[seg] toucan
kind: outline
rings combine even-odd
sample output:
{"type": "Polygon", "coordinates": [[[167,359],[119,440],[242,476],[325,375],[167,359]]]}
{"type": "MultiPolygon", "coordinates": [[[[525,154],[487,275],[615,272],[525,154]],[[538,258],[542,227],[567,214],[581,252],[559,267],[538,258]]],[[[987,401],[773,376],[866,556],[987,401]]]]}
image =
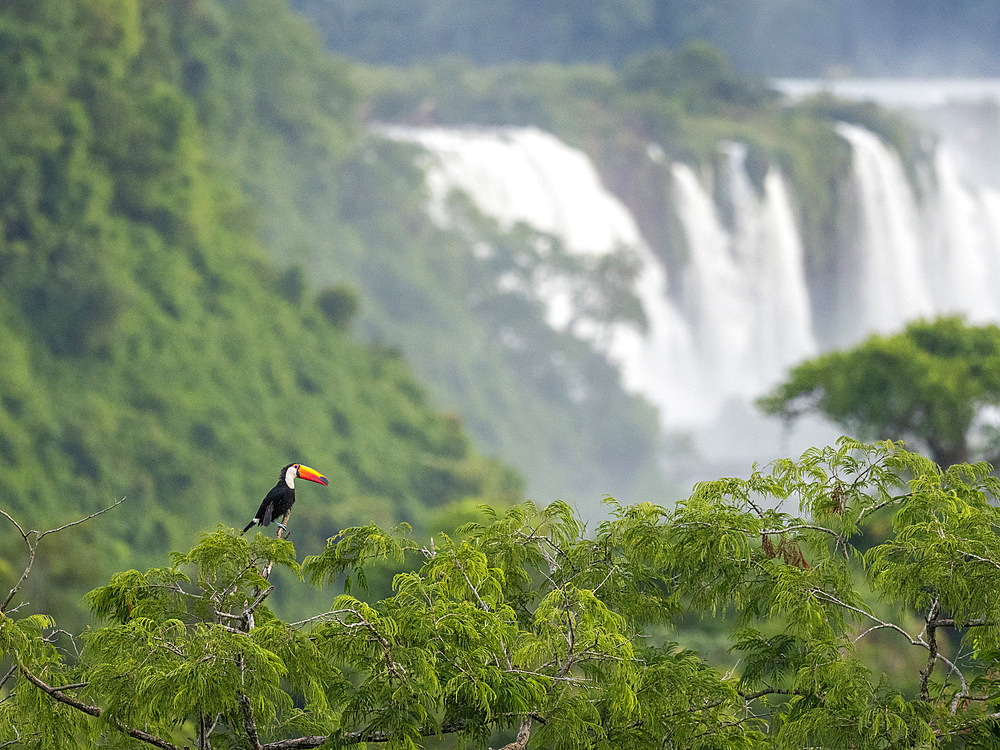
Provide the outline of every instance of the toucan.
{"type": "Polygon", "coordinates": [[[264,527],[269,526],[272,521],[283,530],[288,531],[284,524],[276,520],[289,511],[295,501],[294,486],[294,479],[301,478],[327,486],[329,483],[326,477],[310,467],[293,462],[282,469],[277,483],[267,494],[263,500],[254,517],[243,530],[243,534],[255,524],[264,527]]]}

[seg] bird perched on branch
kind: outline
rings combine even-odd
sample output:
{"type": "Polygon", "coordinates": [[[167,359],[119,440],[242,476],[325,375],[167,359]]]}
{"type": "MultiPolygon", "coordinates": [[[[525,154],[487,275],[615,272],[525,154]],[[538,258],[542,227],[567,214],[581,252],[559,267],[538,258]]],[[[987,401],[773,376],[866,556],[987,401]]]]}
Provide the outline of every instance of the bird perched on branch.
{"type": "Polygon", "coordinates": [[[276,519],[280,518],[289,511],[295,501],[294,480],[300,478],[328,486],[327,478],[312,468],[301,464],[294,463],[286,466],[282,469],[277,484],[268,492],[257,511],[254,517],[243,530],[243,534],[255,524],[266,528],[272,521],[279,527],[287,532],[286,526],[276,519]]]}

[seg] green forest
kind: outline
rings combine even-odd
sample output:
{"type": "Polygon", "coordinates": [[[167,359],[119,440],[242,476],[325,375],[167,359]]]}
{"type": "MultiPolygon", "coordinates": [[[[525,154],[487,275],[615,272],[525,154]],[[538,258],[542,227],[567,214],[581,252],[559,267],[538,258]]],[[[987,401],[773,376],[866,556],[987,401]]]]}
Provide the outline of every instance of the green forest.
{"type": "MultiPolygon", "coordinates": [[[[921,145],[907,127],[871,107],[822,98],[787,108],[710,43],[634,51],[611,67],[600,56],[566,67],[542,58],[485,68],[452,56],[400,69],[329,54],[330,27],[316,28],[281,0],[5,0],[0,12],[0,747],[306,748],[328,746],[566,748],[996,747],[998,713],[997,482],[986,464],[939,465],[894,443],[842,442],[732,478],[675,489],[660,473],[665,441],[652,406],[623,391],[616,368],[573,337],[545,327],[541,312],[496,286],[540,240],[527,226],[507,232],[455,195],[468,230],[495,250],[488,265],[470,257],[467,236],[432,223],[415,148],[378,137],[379,121],[542,126],[587,152],[611,181],[636,185],[632,210],[648,227],[663,208],[628,165],[651,142],[708,166],[720,138],[747,143],[752,177],[779,163],[809,206],[802,231],[820,235],[832,219],[833,191],[850,155],[830,127],[833,119],[864,123],[906,154],[921,145]],[[295,460],[316,468],[330,484],[301,486],[286,538],[240,531],[283,466],[295,460]],[[511,320],[523,326],[527,345],[513,361],[493,345],[511,320]]],[[[892,340],[886,345],[951,378],[964,363],[938,363],[892,340]]],[[[630,19],[595,6],[574,19],[609,29],[630,19]]],[[[668,226],[650,234],[656,253],[684,253],[668,226]]],[[[659,24],[660,6],[632,1],[621,12],[659,24]]],[[[623,294],[607,315],[636,318],[634,300],[623,294]]],[[[617,278],[628,270],[611,266],[568,270],[617,278]]],[[[991,380],[971,395],[993,400],[991,380]]]]}
{"type": "MultiPolygon", "coordinates": [[[[356,296],[352,290],[316,283],[306,270],[278,266],[264,247],[259,215],[226,159],[213,151],[214,134],[201,118],[234,126],[246,113],[224,112],[210,90],[197,102],[181,86],[198,78],[197,67],[177,49],[200,40],[180,33],[184,23],[220,31],[228,16],[215,4],[35,1],[5,4],[0,15],[2,108],[0,126],[0,269],[3,366],[0,370],[0,461],[4,466],[0,505],[33,529],[97,509],[125,496],[121,511],[81,533],[33,575],[32,605],[51,611],[78,610],[79,596],[99,578],[123,566],[143,565],[219,523],[236,526],[247,521],[282,466],[295,459],[320,467],[332,485],[298,509],[298,539],[316,546],[342,526],[364,521],[428,523],[477,501],[505,504],[521,496],[517,474],[473,449],[457,418],[437,411],[396,350],[362,342],[349,333],[356,296]]],[[[351,128],[350,110],[322,121],[327,138],[315,146],[334,157],[351,128]]],[[[226,35],[229,46],[212,54],[237,56],[258,44],[226,35]]],[[[289,117],[261,94],[242,103],[289,117]]],[[[3,549],[13,549],[13,528],[3,528],[3,549]]]]}
{"type": "Polygon", "coordinates": [[[294,6],[317,23],[330,49],[369,63],[403,65],[426,63],[443,56],[463,57],[482,65],[500,65],[518,61],[568,64],[601,63],[619,66],[629,57],[661,47],[678,48],[694,41],[706,41],[724,52],[740,71],[756,75],[802,77],[829,75],[890,76],[996,76],[1000,71],[996,43],[1000,30],[1000,15],[993,0],[952,0],[946,3],[929,0],[825,0],[595,0],[583,4],[572,0],[491,0],[487,2],[453,0],[294,0],[294,6]]]}
{"type": "MultiPolygon", "coordinates": [[[[71,610],[93,577],[149,561],[216,523],[243,524],[280,467],[297,459],[330,476],[331,487],[298,511],[299,542],[318,544],[349,523],[408,521],[421,530],[457,522],[474,504],[560,499],[595,510],[606,492],[632,501],[670,494],[661,472],[663,441],[653,408],[622,390],[616,369],[573,336],[548,328],[540,311],[496,285],[537,242],[531,230],[504,232],[466,204],[467,224],[496,251],[488,266],[469,258],[466,236],[437,227],[426,214],[423,179],[412,147],[382,139],[369,130],[371,121],[408,121],[432,101],[434,122],[537,125],[586,150],[611,178],[643,185],[624,165],[653,138],[677,154],[708,160],[720,137],[747,141],[753,163],[780,162],[814,208],[803,230],[822,232],[833,173],[847,165],[848,153],[829,125],[833,117],[861,122],[905,147],[908,132],[870,107],[823,101],[782,109],[762,84],[739,76],[720,53],[706,45],[636,56],[622,69],[521,65],[482,70],[457,60],[406,69],[363,66],[325,52],[318,32],[280,0],[97,1],[23,0],[0,8],[2,91],[0,134],[0,283],[4,366],[0,371],[0,458],[7,470],[0,501],[29,526],[49,524],[127,498],[120,512],[80,531],[73,546],[29,579],[39,606],[71,610]],[[514,358],[494,346],[501,329],[516,320],[529,345],[514,358]]],[[[639,190],[639,222],[662,215],[662,205],[639,190]]],[[[684,251],[648,225],[660,253],[684,251]]]]}

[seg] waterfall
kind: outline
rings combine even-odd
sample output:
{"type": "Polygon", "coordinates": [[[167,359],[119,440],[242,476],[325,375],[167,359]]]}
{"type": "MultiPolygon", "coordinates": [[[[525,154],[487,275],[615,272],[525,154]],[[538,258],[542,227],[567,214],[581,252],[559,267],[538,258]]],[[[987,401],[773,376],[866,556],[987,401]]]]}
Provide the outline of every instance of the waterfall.
{"type": "Polygon", "coordinates": [[[927,283],[926,255],[922,246],[916,199],[898,156],[892,152],[871,132],[855,125],[839,123],[836,130],[852,145],[854,170],[860,226],[850,263],[855,272],[849,276],[853,314],[845,319],[850,320],[851,330],[841,333],[848,341],[873,331],[888,332],[898,330],[909,320],[931,314],[934,307],[927,283]]]}
{"type": "Polygon", "coordinates": [[[721,393],[737,378],[751,342],[752,322],[747,314],[749,300],[742,285],[731,236],[722,226],[711,198],[689,166],[677,162],[671,168],[677,191],[677,209],[687,241],[691,261],[684,270],[682,308],[686,319],[691,322],[703,372],[712,390],[721,393]]]}
{"type": "Polygon", "coordinates": [[[558,237],[577,252],[603,254],[620,245],[635,245],[639,240],[639,232],[629,211],[603,187],[596,169],[584,152],[568,147],[551,134],[535,128],[478,129],[414,128],[391,126],[382,131],[390,137],[420,144],[436,157],[426,176],[432,196],[432,207],[443,222],[447,196],[455,188],[467,193],[483,213],[494,218],[506,228],[523,221],[538,230],[558,237]]]}
{"type": "Polygon", "coordinates": [[[754,283],[759,292],[758,333],[759,349],[766,354],[762,380],[769,384],[783,377],[788,367],[816,353],[817,347],[813,327],[811,301],[804,268],[803,249],[786,183],[779,171],[771,167],[765,176],[762,231],[758,242],[754,244],[754,283]]]}
{"type": "Polygon", "coordinates": [[[588,155],[535,128],[459,129],[383,128],[388,137],[420,144],[425,150],[431,215],[449,226],[448,197],[455,188],[465,192],[481,212],[508,230],[520,222],[558,239],[567,252],[590,259],[625,250],[638,264],[632,292],[642,305],[646,327],[623,321],[589,321],[577,303],[602,291],[583,287],[594,280],[576,278],[560,267],[538,268],[529,282],[500,277],[495,282],[545,303],[547,323],[586,341],[619,367],[624,388],[643,395],[658,408],[665,429],[692,429],[725,422],[730,403],[748,404],[783,377],[789,367],[826,347],[851,345],[873,332],[895,332],[915,318],[959,311],[974,320],[1000,320],[1000,197],[1000,188],[971,179],[945,141],[938,145],[933,162],[911,171],[926,178],[915,188],[899,156],[871,131],[845,122],[835,127],[852,149],[852,188],[840,212],[849,217],[836,242],[844,251],[833,278],[808,280],[793,196],[780,169],[771,165],[755,185],[746,170],[746,147],[737,143],[720,143],[716,166],[707,172],[680,161],[669,162],[662,149],[651,145],[648,155],[664,173],[663,188],[683,239],[682,251],[651,250],[627,206],[605,187],[588,155]],[[818,342],[813,317],[816,313],[840,321],[834,341],[818,342]],[[837,284],[836,293],[821,295],[831,309],[819,309],[811,284],[837,284]],[[665,257],[685,258],[668,269],[665,257]]]}
{"type": "Polygon", "coordinates": [[[759,198],[745,170],[746,149],[741,144],[725,144],[727,197],[733,213],[733,229],[724,228],[717,207],[691,168],[679,162],[671,167],[677,188],[677,207],[692,259],[686,270],[688,308],[702,344],[703,359],[720,394],[754,398],[782,377],[787,367],[815,353],[816,347],[801,242],[785,181],[778,170],[771,168],[764,177],[763,196],[759,198]]]}
{"type": "Polygon", "coordinates": [[[670,272],[659,255],[651,251],[627,207],[604,187],[590,158],[547,133],[533,128],[475,129],[422,129],[384,127],[387,136],[423,145],[430,157],[426,169],[433,217],[448,226],[447,197],[456,188],[467,193],[479,210],[509,229],[520,222],[559,238],[569,252],[594,256],[627,249],[640,265],[633,288],[647,320],[644,331],[624,322],[608,327],[588,326],[572,308],[576,282],[550,270],[536,275],[532,293],[547,304],[547,321],[558,329],[575,320],[573,333],[589,341],[620,367],[624,388],[643,395],[658,408],[665,428],[689,427],[714,421],[729,400],[750,401],[779,379],[788,366],[816,351],[800,241],[785,181],[777,169],[768,171],[760,196],[745,173],[745,149],[738,144],[725,144],[733,227],[725,227],[707,190],[690,166],[677,162],[669,168],[674,182],[663,189],[676,191],[676,211],[684,231],[691,260],[679,273],[680,299],[673,299],[668,292],[670,272]]]}
{"type": "Polygon", "coordinates": [[[973,322],[1000,321],[1000,300],[995,290],[1000,286],[1000,201],[996,188],[972,181],[963,175],[947,142],[936,146],[930,178],[917,197],[898,157],[871,132],[854,125],[839,124],[836,129],[852,145],[860,227],[852,260],[858,272],[847,280],[854,293],[852,340],[874,331],[893,332],[915,318],[960,313],[973,322]]]}
{"type": "Polygon", "coordinates": [[[932,288],[936,309],[942,312],[964,313],[970,320],[987,321],[1000,319],[1000,303],[996,291],[1000,283],[998,251],[1000,247],[995,210],[995,189],[967,185],[962,179],[950,149],[945,145],[937,149],[935,160],[936,197],[929,214],[935,218],[934,226],[929,228],[930,278],[934,280],[932,288]]]}
{"type": "Polygon", "coordinates": [[[628,209],[604,187],[592,162],[582,151],[572,149],[550,134],[534,128],[472,129],[431,129],[388,127],[382,131],[391,138],[422,144],[432,159],[427,166],[427,182],[431,195],[431,211],[440,223],[448,226],[447,199],[454,188],[466,192],[479,210],[509,229],[520,222],[559,238],[570,253],[599,256],[624,249],[632,253],[640,263],[633,291],[640,301],[646,321],[645,332],[623,322],[612,326],[588,325],[572,307],[578,282],[547,269],[535,276],[535,288],[521,291],[535,295],[547,305],[547,322],[560,330],[571,320],[576,322],[573,332],[590,341],[621,367],[623,385],[630,391],[642,394],[664,414],[663,423],[688,423],[703,411],[712,391],[703,382],[704,369],[696,360],[690,328],[667,295],[667,268],[653,256],[628,209]]]}

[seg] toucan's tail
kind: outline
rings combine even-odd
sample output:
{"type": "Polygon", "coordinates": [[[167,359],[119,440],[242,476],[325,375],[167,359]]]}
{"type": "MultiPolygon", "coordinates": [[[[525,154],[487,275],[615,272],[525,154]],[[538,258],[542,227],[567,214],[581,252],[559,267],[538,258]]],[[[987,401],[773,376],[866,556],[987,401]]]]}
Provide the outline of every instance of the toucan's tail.
{"type": "Polygon", "coordinates": [[[253,519],[245,526],[241,533],[242,534],[243,534],[248,530],[256,523],[256,519],[253,519]]]}

